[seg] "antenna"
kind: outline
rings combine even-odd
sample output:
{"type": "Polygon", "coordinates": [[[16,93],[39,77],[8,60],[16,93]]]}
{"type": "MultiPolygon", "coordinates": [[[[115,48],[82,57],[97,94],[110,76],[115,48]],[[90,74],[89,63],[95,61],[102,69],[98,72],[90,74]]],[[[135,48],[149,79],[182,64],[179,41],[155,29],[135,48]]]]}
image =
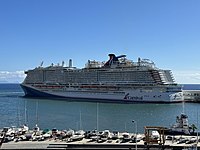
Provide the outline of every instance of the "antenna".
{"type": "Polygon", "coordinates": [[[185,102],[183,100],[182,105],[182,113],[185,114],[185,102]]]}
{"type": "Polygon", "coordinates": [[[38,125],[38,99],[36,102],[36,125],[38,125]]]}
{"type": "Polygon", "coordinates": [[[97,116],[96,119],[97,123],[96,121],[97,125],[97,132],[99,128],[98,121],[99,123],[98,118],[99,113],[98,115],[99,107],[99,103],[97,101],[97,106],[95,107],[97,107],[96,111],[98,112],[96,112],[97,116]]]}
{"type": "Polygon", "coordinates": [[[138,60],[138,64],[140,67],[141,63],[141,58],[139,56],[138,60]]]}
{"type": "Polygon", "coordinates": [[[80,131],[82,128],[82,121],[81,110],[80,111],[80,131]]]}
{"type": "Polygon", "coordinates": [[[199,134],[198,131],[199,133],[198,122],[198,108],[197,111],[197,138],[196,143],[197,141],[196,146],[196,150],[198,149],[197,145],[198,145],[199,138],[199,134]]]}
{"type": "Polygon", "coordinates": [[[20,110],[19,109],[20,101],[18,101],[17,108],[17,118],[18,126],[20,126],[20,110]]]}
{"type": "Polygon", "coordinates": [[[43,65],[43,60],[40,65],[41,68],[43,65]]]}
{"type": "Polygon", "coordinates": [[[62,67],[63,67],[65,62],[63,60],[62,63],[62,67]]]}
{"type": "Polygon", "coordinates": [[[69,68],[72,68],[72,59],[69,59],[69,68]]]}
{"type": "Polygon", "coordinates": [[[25,99],[24,104],[24,108],[25,114],[24,115],[25,123],[27,126],[27,119],[28,121],[27,116],[27,101],[25,99]]]}

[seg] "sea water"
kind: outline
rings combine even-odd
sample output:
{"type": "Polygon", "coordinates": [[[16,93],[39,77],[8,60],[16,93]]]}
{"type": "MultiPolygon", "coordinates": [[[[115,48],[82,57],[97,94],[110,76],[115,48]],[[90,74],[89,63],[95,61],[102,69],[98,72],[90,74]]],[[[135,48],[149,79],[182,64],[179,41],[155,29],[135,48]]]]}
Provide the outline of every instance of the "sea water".
{"type": "MultiPolygon", "coordinates": [[[[144,133],[144,126],[160,126],[169,127],[176,122],[176,116],[184,112],[184,113],[188,115],[189,124],[194,124],[198,127],[200,127],[200,103],[182,103],[160,104],[151,104],[147,103],[143,104],[127,104],[105,103],[79,102],[73,102],[57,100],[45,99],[36,99],[27,98],[23,97],[24,93],[19,84],[0,84],[0,128],[12,126],[19,126],[23,124],[28,124],[29,127],[32,128],[37,124],[42,129],[49,129],[56,128],[61,130],[66,129],[66,130],[71,129],[77,130],[81,129],[86,130],[95,130],[93,129],[103,130],[107,129],[113,131],[118,131],[122,132],[126,131],[131,132],[135,132],[135,126],[137,122],[137,129],[139,133],[144,133]],[[132,122],[134,119],[134,123],[132,122]]],[[[200,89],[200,85],[184,85],[184,89],[200,89]]]]}

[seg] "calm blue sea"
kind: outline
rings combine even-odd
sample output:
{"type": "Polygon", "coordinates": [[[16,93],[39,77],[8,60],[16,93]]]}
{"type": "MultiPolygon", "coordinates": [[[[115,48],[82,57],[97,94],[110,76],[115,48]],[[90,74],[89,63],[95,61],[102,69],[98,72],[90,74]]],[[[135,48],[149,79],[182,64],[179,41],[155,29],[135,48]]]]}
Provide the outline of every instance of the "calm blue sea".
{"type": "MultiPolygon", "coordinates": [[[[97,128],[100,130],[108,129],[112,131],[117,130],[123,132],[123,131],[134,132],[135,130],[135,124],[131,123],[134,119],[137,123],[139,133],[144,133],[144,126],[163,126],[168,127],[174,123],[175,123],[175,117],[184,111],[188,115],[190,124],[194,123],[199,127],[200,119],[200,103],[189,103],[181,104],[183,103],[167,104],[121,104],[101,103],[77,102],[71,102],[55,100],[33,99],[23,97],[24,94],[19,84],[0,84],[0,128],[7,126],[17,126],[21,125],[25,123],[29,125],[30,128],[33,128],[37,123],[41,129],[51,129],[56,127],[58,129],[72,129],[79,130],[77,129],[92,130],[97,128]]],[[[187,84],[189,85],[184,85],[184,89],[200,89],[200,85],[191,85],[187,84]]]]}

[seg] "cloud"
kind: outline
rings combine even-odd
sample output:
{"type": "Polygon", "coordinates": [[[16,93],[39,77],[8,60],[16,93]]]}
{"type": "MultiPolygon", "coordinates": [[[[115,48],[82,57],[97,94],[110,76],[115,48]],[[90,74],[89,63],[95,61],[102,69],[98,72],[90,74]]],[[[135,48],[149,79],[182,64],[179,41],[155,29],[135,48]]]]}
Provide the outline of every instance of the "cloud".
{"type": "Polygon", "coordinates": [[[173,71],[173,74],[177,83],[184,84],[200,84],[200,71],[198,70],[194,70],[190,71],[173,71]]]}
{"type": "Polygon", "coordinates": [[[25,76],[24,71],[15,71],[11,72],[7,71],[0,71],[0,83],[21,83],[24,79],[26,75],[25,76]]]}

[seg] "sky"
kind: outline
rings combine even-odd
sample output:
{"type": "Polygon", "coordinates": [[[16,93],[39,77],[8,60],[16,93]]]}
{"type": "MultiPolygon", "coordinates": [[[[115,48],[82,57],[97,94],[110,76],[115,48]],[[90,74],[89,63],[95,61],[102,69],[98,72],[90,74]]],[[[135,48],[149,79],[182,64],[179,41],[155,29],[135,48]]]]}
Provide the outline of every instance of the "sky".
{"type": "Polygon", "coordinates": [[[0,83],[21,83],[25,76],[23,71],[33,69],[38,66],[43,62],[43,66],[48,66],[52,63],[56,64],[64,61],[68,63],[69,58],[73,60],[73,65],[79,68],[83,68],[88,60],[107,61],[109,52],[117,55],[126,54],[128,59],[137,61],[138,57],[152,60],[158,68],[172,70],[176,82],[182,84],[200,84],[200,13],[200,0],[0,0],[0,83]]]}

